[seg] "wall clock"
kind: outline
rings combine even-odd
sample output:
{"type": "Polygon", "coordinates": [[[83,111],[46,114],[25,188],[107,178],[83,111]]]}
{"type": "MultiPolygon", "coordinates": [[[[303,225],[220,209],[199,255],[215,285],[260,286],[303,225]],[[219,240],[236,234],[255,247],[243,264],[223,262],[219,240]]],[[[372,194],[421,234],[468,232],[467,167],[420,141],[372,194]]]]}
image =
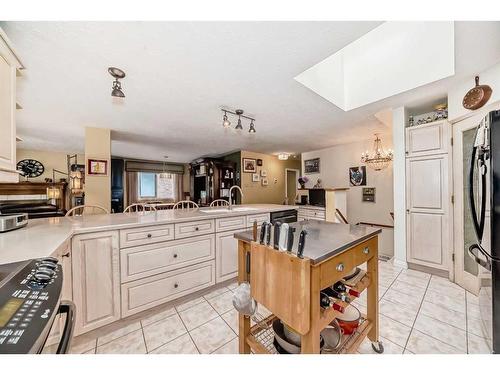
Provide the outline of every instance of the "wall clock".
{"type": "Polygon", "coordinates": [[[42,163],[36,160],[32,159],[26,159],[19,161],[17,164],[17,170],[22,172],[22,176],[30,178],[32,178],[40,176],[44,171],[44,167],[42,163]]]}

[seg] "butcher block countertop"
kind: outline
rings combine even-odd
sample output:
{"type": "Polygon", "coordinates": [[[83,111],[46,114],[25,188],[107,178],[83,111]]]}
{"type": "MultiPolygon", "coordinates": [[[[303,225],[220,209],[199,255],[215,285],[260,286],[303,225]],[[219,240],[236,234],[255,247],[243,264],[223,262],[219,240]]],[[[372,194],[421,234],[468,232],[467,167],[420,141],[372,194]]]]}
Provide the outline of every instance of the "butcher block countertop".
{"type": "MultiPolygon", "coordinates": [[[[321,262],[346,250],[351,248],[380,233],[382,229],[360,225],[344,224],[313,220],[304,220],[290,225],[296,229],[294,235],[294,241],[292,249],[292,253],[296,253],[297,249],[300,232],[304,229],[308,232],[306,239],[303,256],[310,259],[312,264],[316,264],[321,262]]],[[[238,239],[250,243],[253,239],[253,232],[251,230],[245,232],[237,233],[233,236],[238,239]]],[[[271,245],[273,242],[273,236],[271,236],[271,245]]]]}
{"type": "Polygon", "coordinates": [[[233,205],[234,210],[230,211],[221,207],[204,207],[193,210],[161,210],[154,212],[143,212],[93,215],[70,217],[59,217],[39,219],[31,219],[26,227],[8,232],[0,233],[0,264],[4,264],[36,258],[50,256],[56,253],[62,246],[66,246],[71,237],[76,234],[140,227],[163,224],[186,222],[198,220],[205,220],[227,217],[248,215],[293,209],[297,207],[272,204],[249,204],[247,205],[233,205]]]}

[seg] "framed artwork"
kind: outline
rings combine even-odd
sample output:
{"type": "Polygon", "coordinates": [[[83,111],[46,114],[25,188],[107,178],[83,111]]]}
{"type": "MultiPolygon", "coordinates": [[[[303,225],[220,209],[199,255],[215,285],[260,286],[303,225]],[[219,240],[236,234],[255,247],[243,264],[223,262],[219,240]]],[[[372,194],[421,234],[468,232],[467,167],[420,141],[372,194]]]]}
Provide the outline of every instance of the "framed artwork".
{"type": "Polygon", "coordinates": [[[375,203],[375,194],[376,188],[362,188],[362,201],[365,202],[371,202],[375,203]]]}
{"type": "Polygon", "coordinates": [[[260,177],[259,174],[255,173],[253,174],[252,175],[252,182],[258,182],[260,181],[260,177]]]}
{"type": "Polygon", "coordinates": [[[268,186],[268,179],[266,178],[262,178],[261,182],[262,184],[262,186],[268,186]]]}
{"type": "Polygon", "coordinates": [[[267,171],[265,170],[261,170],[260,172],[260,176],[263,177],[267,177],[267,171]]]}
{"type": "Polygon", "coordinates": [[[316,158],[312,159],[306,160],[304,162],[304,168],[305,174],[321,173],[320,172],[320,158],[316,158]]]}
{"type": "Polygon", "coordinates": [[[257,159],[256,163],[257,161],[257,166],[262,166],[263,164],[263,160],[261,159],[257,159]]]}
{"type": "Polygon", "coordinates": [[[349,176],[350,186],[365,186],[366,184],[366,166],[361,166],[357,167],[353,167],[349,168],[349,176]]]}
{"type": "Polygon", "coordinates": [[[99,176],[107,176],[108,174],[108,160],[100,159],[93,159],[89,158],[88,160],[87,158],[87,168],[88,172],[87,173],[88,175],[99,176]]]}
{"type": "Polygon", "coordinates": [[[250,173],[256,173],[256,160],[254,159],[247,158],[243,158],[243,172],[250,173]]]}

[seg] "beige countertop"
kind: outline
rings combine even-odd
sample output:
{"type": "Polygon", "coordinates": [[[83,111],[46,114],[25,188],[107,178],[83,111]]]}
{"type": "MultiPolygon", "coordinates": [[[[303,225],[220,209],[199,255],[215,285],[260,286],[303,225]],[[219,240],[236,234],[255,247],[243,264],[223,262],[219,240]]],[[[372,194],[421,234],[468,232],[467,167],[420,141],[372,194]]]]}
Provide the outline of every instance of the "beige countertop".
{"type": "Polygon", "coordinates": [[[208,208],[202,208],[194,210],[163,210],[152,212],[126,213],[72,217],[60,217],[40,219],[31,219],[26,227],[16,230],[0,234],[0,264],[3,264],[48,256],[53,254],[75,234],[139,227],[153,225],[175,223],[235,216],[239,216],[293,209],[297,207],[272,204],[234,205],[235,210],[227,211],[220,207],[208,208]]]}

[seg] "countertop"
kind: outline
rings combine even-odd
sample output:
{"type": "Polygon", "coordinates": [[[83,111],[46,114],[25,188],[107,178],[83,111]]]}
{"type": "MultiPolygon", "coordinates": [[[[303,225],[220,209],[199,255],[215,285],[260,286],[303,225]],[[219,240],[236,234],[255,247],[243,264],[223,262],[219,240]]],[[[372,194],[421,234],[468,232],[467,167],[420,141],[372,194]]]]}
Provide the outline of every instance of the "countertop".
{"type": "Polygon", "coordinates": [[[235,211],[225,211],[218,207],[211,208],[207,207],[194,210],[161,210],[154,212],[144,212],[92,215],[72,217],[60,217],[37,219],[30,219],[26,227],[8,232],[0,233],[0,264],[4,264],[52,255],[74,235],[77,234],[137,227],[211,219],[234,216],[239,216],[293,209],[297,207],[272,204],[249,204],[247,205],[235,205],[235,211]],[[241,208],[249,208],[242,212],[241,208]]]}
{"type": "MultiPolygon", "coordinates": [[[[313,264],[317,264],[350,248],[380,233],[381,229],[360,225],[344,224],[313,220],[306,220],[290,224],[295,228],[294,241],[292,249],[292,253],[296,254],[300,232],[304,229],[308,232],[306,239],[303,256],[309,258],[313,264]]],[[[248,242],[253,241],[253,230],[237,233],[234,238],[248,242]]],[[[273,242],[273,236],[271,236],[271,245],[273,242]]]]}

